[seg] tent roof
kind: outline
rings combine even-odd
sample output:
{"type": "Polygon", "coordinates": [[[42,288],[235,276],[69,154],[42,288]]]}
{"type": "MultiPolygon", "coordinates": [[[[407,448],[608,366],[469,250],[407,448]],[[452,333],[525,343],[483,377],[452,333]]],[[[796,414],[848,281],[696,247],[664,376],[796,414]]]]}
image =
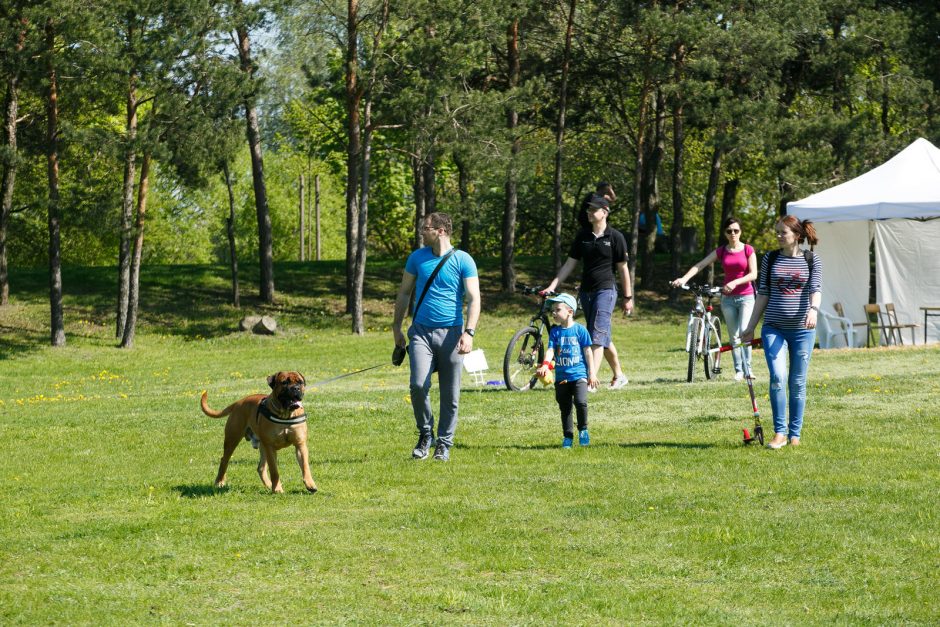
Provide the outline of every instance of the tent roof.
{"type": "Polygon", "coordinates": [[[802,219],[821,221],[841,221],[898,218],[927,218],[940,216],[940,150],[926,139],[919,138],[887,162],[851,180],[798,201],[788,203],[788,211],[802,219]]]}

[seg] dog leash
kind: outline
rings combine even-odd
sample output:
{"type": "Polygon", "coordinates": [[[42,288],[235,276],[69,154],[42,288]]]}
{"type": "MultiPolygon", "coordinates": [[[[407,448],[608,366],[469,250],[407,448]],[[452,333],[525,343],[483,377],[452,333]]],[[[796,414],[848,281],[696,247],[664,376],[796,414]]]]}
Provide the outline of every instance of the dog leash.
{"type": "Polygon", "coordinates": [[[346,373],[313,383],[308,387],[317,387],[344,378],[382,367],[389,364],[383,363],[377,365],[346,373]]]}

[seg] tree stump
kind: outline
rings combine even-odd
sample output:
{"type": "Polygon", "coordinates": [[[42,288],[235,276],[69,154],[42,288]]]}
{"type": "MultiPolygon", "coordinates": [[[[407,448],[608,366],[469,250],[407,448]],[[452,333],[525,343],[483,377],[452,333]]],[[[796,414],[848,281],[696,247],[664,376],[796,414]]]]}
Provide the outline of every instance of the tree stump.
{"type": "Polygon", "coordinates": [[[261,320],[261,316],[244,316],[239,323],[239,331],[244,332],[252,331],[255,325],[261,320]]]}
{"type": "Polygon", "coordinates": [[[269,316],[262,316],[258,322],[252,328],[253,333],[264,335],[274,335],[277,329],[277,325],[275,319],[269,316]]]}

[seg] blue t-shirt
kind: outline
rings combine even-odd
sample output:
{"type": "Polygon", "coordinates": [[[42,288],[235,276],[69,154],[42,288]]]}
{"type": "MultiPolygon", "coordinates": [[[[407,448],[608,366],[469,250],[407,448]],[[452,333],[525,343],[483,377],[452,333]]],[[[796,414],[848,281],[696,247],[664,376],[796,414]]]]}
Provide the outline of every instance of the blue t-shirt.
{"type": "Polygon", "coordinates": [[[554,349],[555,373],[555,381],[560,382],[565,381],[570,382],[586,378],[588,374],[583,358],[583,348],[592,346],[592,339],[587,329],[579,323],[574,323],[570,328],[564,328],[556,324],[550,328],[549,335],[548,348],[554,349]]]}
{"type": "MultiPolygon", "coordinates": [[[[413,321],[428,327],[445,327],[462,326],[463,322],[462,314],[464,294],[464,279],[478,276],[476,265],[471,256],[463,251],[455,250],[442,267],[424,298],[413,321]]],[[[413,306],[422,293],[428,278],[440,262],[441,257],[435,255],[432,248],[428,246],[415,250],[407,259],[405,271],[416,277],[413,306]]]]}

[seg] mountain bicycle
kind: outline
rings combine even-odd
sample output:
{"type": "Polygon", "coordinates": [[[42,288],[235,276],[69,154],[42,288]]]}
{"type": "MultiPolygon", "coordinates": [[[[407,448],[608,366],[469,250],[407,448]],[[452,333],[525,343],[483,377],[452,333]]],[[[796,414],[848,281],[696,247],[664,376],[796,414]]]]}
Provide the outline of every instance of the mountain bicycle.
{"type": "Polygon", "coordinates": [[[525,391],[531,389],[537,381],[536,370],[544,360],[548,331],[551,326],[549,315],[551,307],[547,302],[548,298],[555,296],[556,292],[542,292],[543,288],[526,286],[519,284],[517,288],[521,294],[539,296],[539,308],[527,325],[516,332],[510,341],[505,352],[503,369],[505,383],[508,389],[514,391],[525,391]]]}
{"type": "Polygon", "coordinates": [[[702,361],[706,379],[716,379],[720,374],[721,370],[720,366],[721,352],[710,350],[721,346],[721,323],[719,318],[712,314],[713,308],[710,300],[721,293],[722,287],[691,283],[682,286],[682,289],[692,292],[695,296],[694,306],[690,312],[687,328],[685,348],[688,355],[688,362],[687,381],[692,383],[697,362],[702,361]]]}

